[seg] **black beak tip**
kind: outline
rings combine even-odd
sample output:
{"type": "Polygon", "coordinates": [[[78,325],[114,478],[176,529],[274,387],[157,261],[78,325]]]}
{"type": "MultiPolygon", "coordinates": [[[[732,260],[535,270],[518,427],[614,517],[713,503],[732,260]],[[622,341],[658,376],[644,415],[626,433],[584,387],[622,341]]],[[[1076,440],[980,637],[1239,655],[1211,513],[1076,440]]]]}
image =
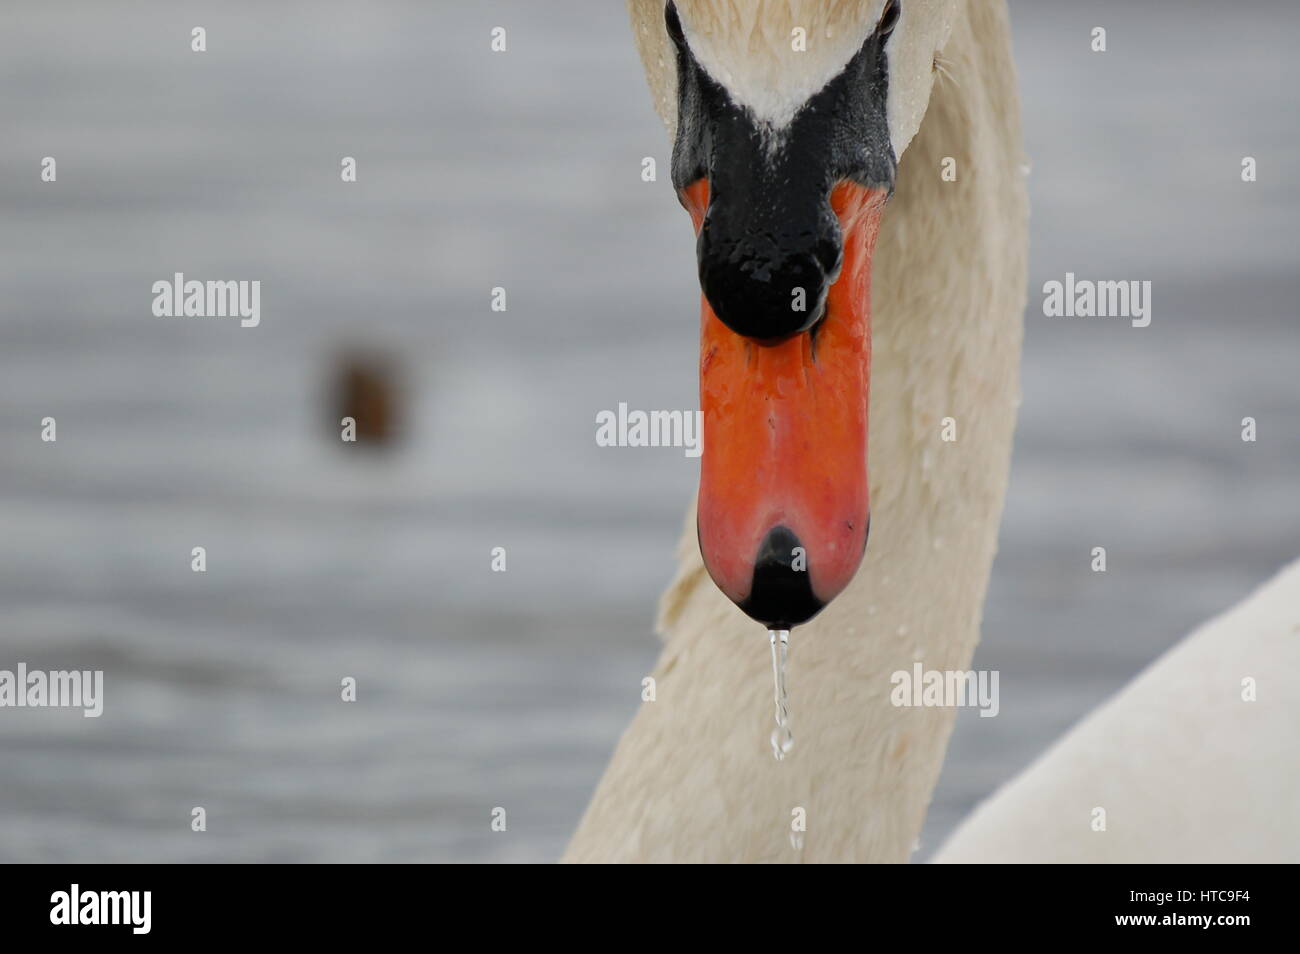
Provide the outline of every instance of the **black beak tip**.
{"type": "Polygon", "coordinates": [[[769,629],[790,629],[814,618],[826,605],[813,592],[807,570],[807,558],[797,536],[785,526],[778,526],[770,530],[760,545],[755,562],[750,593],[747,599],[739,605],[742,611],[769,629]]]}

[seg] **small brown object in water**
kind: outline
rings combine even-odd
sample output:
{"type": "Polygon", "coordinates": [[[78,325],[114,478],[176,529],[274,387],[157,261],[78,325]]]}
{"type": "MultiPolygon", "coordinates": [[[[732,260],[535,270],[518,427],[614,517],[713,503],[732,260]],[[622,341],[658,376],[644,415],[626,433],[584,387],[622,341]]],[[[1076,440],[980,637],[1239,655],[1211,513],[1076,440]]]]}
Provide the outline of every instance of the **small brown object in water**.
{"type": "Polygon", "coordinates": [[[380,356],[350,350],[339,358],[334,380],[335,434],[341,433],[342,419],[349,417],[355,420],[355,443],[372,447],[388,447],[399,437],[400,393],[392,361],[380,356]]]}

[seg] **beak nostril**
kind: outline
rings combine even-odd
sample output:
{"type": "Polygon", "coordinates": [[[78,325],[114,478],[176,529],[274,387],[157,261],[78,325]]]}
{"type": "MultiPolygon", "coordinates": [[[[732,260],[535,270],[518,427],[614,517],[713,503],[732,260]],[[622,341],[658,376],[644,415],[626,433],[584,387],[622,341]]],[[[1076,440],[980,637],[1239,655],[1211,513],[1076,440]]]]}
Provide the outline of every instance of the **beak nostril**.
{"type": "Polygon", "coordinates": [[[823,258],[823,269],[825,277],[825,282],[828,287],[835,284],[839,279],[843,265],[843,246],[835,242],[830,251],[830,255],[823,258]]]}
{"type": "Polygon", "coordinates": [[[823,303],[809,329],[810,347],[810,357],[814,364],[817,362],[817,354],[818,338],[824,326],[824,320],[826,316],[826,307],[823,303]]]}

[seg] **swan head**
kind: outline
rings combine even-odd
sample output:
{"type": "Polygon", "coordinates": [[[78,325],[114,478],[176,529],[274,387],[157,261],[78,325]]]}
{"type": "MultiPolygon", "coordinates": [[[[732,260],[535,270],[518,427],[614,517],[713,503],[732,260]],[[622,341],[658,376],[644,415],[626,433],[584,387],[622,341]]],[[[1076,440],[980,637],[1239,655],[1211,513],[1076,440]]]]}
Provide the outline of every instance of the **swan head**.
{"type": "Polygon", "coordinates": [[[629,0],[643,62],[673,143],[672,176],[679,199],[694,221],[702,301],[701,388],[704,434],[697,528],[704,563],[716,585],[749,615],[770,628],[788,628],[811,619],[848,585],[861,563],[869,524],[867,461],[867,408],[870,374],[870,283],[872,254],[882,211],[893,189],[898,160],[918,129],[932,90],[935,56],[947,39],[955,0],[629,0]]]}

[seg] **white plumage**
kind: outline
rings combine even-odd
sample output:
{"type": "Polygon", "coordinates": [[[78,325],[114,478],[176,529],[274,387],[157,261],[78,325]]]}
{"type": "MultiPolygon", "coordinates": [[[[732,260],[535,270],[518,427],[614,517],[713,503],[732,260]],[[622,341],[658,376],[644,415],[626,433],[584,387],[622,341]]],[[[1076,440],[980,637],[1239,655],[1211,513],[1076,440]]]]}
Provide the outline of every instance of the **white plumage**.
{"type": "Polygon", "coordinates": [[[1237,606],[1210,621],[1173,647],[1115,696],[1079,723],[1034,763],[975,810],[935,856],[941,862],[1199,863],[1300,861],[1300,776],[1296,756],[1300,711],[1300,562],[1295,562],[1237,606]]]}

